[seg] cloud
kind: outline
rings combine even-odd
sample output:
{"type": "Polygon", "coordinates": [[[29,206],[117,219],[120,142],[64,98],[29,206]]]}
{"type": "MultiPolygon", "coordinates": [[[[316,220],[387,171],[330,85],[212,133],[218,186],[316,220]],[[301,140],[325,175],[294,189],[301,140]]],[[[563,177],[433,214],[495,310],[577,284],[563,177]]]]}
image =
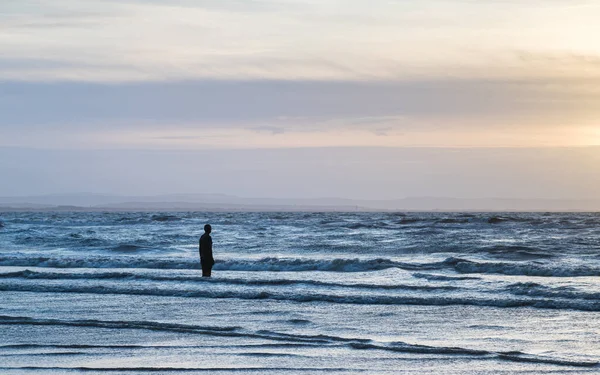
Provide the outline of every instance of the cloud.
{"type": "Polygon", "coordinates": [[[27,144],[28,134],[44,134],[52,139],[73,138],[72,143],[104,138],[107,143],[139,139],[175,144],[200,142],[210,134],[223,143],[227,137],[249,137],[262,145],[310,134],[335,143],[346,135],[350,144],[365,138],[369,144],[390,142],[401,134],[415,142],[455,130],[455,136],[488,130],[489,138],[500,139],[506,134],[531,136],[558,128],[589,126],[600,117],[600,63],[600,51],[594,38],[600,31],[596,18],[600,5],[592,1],[501,1],[425,0],[418,2],[391,1],[368,3],[359,0],[339,1],[264,0],[260,1],[226,0],[221,1],[103,0],[25,0],[17,2],[0,2],[0,130],[4,131],[0,144],[27,144]]]}
{"type": "Polygon", "coordinates": [[[152,139],[165,140],[178,140],[176,141],[183,140],[195,140],[202,139],[206,138],[206,136],[192,135],[188,135],[168,136],[163,135],[161,136],[156,136],[148,137],[152,139]]]}
{"type": "Polygon", "coordinates": [[[254,127],[250,129],[252,130],[260,133],[265,132],[269,133],[273,135],[283,134],[286,132],[284,128],[272,126],[257,126],[259,127],[254,127]]]}
{"type": "Polygon", "coordinates": [[[157,147],[161,148],[240,147],[372,146],[416,145],[421,146],[517,146],[598,144],[600,137],[595,121],[600,117],[600,92],[590,88],[595,82],[563,79],[552,81],[490,81],[470,80],[383,82],[296,81],[225,81],[213,80],[178,82],[138,82],[102,84],[65,82],[60,83],[0,82],[0,116],[1,146],[48,147],[157,147]]]}
{"type": "Polygon", "coordinates": [[[202,80],[204,81],[104,84],[82,83],[41,83],[3,82],[0,97],[0,126],[55,125],[143,127],[153,124],[177,124],[204,127],[248,125],[269,122],[271,127],[292,128],[297,125],[334,126],[338,125],[375,128],[396,127],[405,128],[416,120],[456,122],[483,121],[488,124],[517,120],[533,121],[537,118],[542,124],[547,116],[565,115],[573,118],[596,113],[600,92],[589,90],[589,86],[597,85],[599,81],[584,82],[569,80],[541,81],[492,81],[470,80],[386,82],[290,81],[234,81],[202,80]]]}
{"type": "Polygon", "coordinates": [[[391,127],[386,127],[384,128],[376,128],[371,131],[376,135],[381,136],[388,136],[391,131],[393,131],[393,128],[391,127]]]}
{"type": "Polygon", "coordinates": [[[593,36],[600,32],[595,19],[600,9],[595,3],[556,1],[546,2],[427,0],[416,3],[393,1],[369,3],[352,0],[343,6],[332,0],[309,2],[293,0],[248,1],[234,0],[210,1],[107,1],[91,0],[33,1],[24,0],[17,2],[0,2],[0,66],[0,80],[113,82],[217,79],[222,80],[388,80],[465,78],[470,79],[516,79],[600,76],[600,67],[575,58],[565,68],[562,54],[595,57],[600,55],[593,36]],[[542,62],[530,58],[536,55],[556,54],[559,59],[542,62]],[[28,61],[21,66],[9,61],[28,61]]]}

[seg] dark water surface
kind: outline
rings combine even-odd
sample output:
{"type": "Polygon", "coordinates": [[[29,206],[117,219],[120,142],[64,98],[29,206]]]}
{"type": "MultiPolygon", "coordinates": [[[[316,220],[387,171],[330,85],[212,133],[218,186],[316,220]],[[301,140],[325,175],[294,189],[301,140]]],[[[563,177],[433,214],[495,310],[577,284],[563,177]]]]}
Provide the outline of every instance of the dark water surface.
{"type": "Polygon", "coordinates": [[[0,372],[8,374],[51,373],[230,373],[411,373],[478,374],[595,373],[600,371],[600,214],[380,213],[0,213],[0,328],[0,372]],[[200,278],[197,244],[204,223],[213,224],[216,262],[212,279],[200,278]]]}

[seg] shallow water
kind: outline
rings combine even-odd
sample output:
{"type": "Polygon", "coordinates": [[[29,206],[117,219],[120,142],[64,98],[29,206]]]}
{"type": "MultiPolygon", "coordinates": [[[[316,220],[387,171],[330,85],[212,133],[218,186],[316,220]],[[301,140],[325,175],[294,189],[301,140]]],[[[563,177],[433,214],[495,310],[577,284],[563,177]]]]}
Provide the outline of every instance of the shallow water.
{"type": "Polygon", "coordinates": [[[600,214],[510,214],[270,213],[2,213],[0,235],[0,369],[3,374],[58,373],[223,373],[408,373],[480,374],[595,373],[600,371],[600,329],[597,324],[600,305],[600,214]],[[211,280],[200,278],[197,241],[205,222],[213,224],[216,263],[211,280]]]}

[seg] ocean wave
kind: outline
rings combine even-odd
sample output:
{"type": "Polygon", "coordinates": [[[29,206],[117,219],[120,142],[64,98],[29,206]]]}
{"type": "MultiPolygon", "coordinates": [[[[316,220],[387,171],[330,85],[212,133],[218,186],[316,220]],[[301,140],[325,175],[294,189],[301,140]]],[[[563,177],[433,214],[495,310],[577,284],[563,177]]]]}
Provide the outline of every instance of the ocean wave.
{"type": "Polygon", "coordinates": [[[487,219],[487,223],[492,224],[497,224],[509,222],[539,224],[545,222],[537,216],[492,216],[487,219]]]}
{"type": "Polygon", "coordinates": [[[311,324],[312,323],[310,320],[304,319],[288,319],[287,322],[292,324],[299,325],[311,324]]]}
{"type": "Polygon", "coordinates": [[[426,221],[426,219],[414,217],[405,217],[399,220],[395,223],[402,225],[406,225],[418,223],[426,221]]]}
{"type": "Polygon", "coordinates": [[[502,308],[514,308],[527,307],[545,309],[570,309],[584,311],[600,311],[600,300],[572,300],[526,297],[522,298],[504,297],[495,297],[485,298],[466,296],[436,295],[427,296],[419,295],[345,294],[333,294],[309,292],[295,292],[272,290],[211,290],[207,288],[200,290],[133,286],[124,287],[100,285],[58,285],[36,284],[20,284],[5,282],[0,284],[0,291],[11,292],[62,293],[134,295],[170,297],[228,299],[285,301],[302,303],[317,302],[340,304],[373,305],[400,305],[445,306],[457,305],[474,306],[484,306],[502,308]]]}
{"type": "Polygon", "coordinates": [[[412,274],[413,277],[418,278],[425,279],[431,281],[453,281],[474,280],[481,280],[481,278],[479,277],[467,276],[452,276],[433,274],[417,273],[412,274]]]}
{"type": "Polygon", "coordinates": [[[237,373],[235,372],[246,373],[257,373],[262,374],[275,371],[286,372],[290,371],[295,372],[301,371],[305,373],[316,372],[346,372],[349,370],[342,368],[296,367],[157,367],[87,367],[81,366],[71,367],[49,366],[29,366],[11,367],[1,366],[0,370],[15,370],[36,371],[42,371],[54,373],[58,371],[65,372],[112,372],[125,373],[129,372],[140,373],[161,373],[183,372],[187,373],[191,372],[196,373],[201,372],[205,373],[218,372],[237,373]]]}
{"type": "Polygon", "coordinates": [[[181,219],[180,217],[173,215],[152,215],[151,219],[152,221],[163,222],[180,221],[181,219]]]}
{"type": "Polygon", "coordinates": [[[89,355],[89,353],[84,351],[64,351],[60,352],[50,352],[32,353],[28,352],[24,353],[14,353],[0,354],[1,357],[39,357],[68,356],[85,355],[89,355]]]}
{"type": "Polygon", "coordinates": [[[236,354],[239,356],[260,357],[302,357],[309,358],[311,357],[303,355],[290,353],[270,352],[245,352],[244,353],[240,353],[236,354]]]}
{"type": "Polygon", "coordinates": [[[111,321],[89,320],[71,320],[49,319],[39,319],[28,317],[8,316],[0,315],[0,325],[35,325],[42,326],[46,325],[57,326],[93,327],[100,328],[125,329],[138,329],[183,332],[189,331],[193,332],[223,334],[240,330],[241,326],[209,326],[189,325],[173,323],[167,323],[147,321],[111,321]]]}
{"type": "MultiPolygon", "coordinates": [[[[320,259],[266,257],[257,259],[218,259],[213,269],[218,271],[285,272],[319,271],[336,272],[365,272],[378,271],[395,268],[411,271],[422,271],[443,270],[452,271],[462,274],[494,274],[553,277],[600,276],[600,267],[565,263],[519,262],[490,262],[470,260],[456,257],[452,257],[436,262],[401,262],[385,258],[366,259],[352,258],[320,259]]],[[[194,258],[153,258],[137,256],[108,257],[104,256],[92,257],[60,257],[17,255],[0,256],[0,266],[38,267],[59,268],[122,268],[159,269],[199,269],[199,261],[194,258]]]]}
{"type": "Polygon", "coordinates": [[[320,344],[326,346],[336,345],[358,350],[377,350],[408,353],[469,356],[484,359],[506,360],[579,367],[598,367],[600,362],[592,361],[572,360],[555,357],[550,357],[530,354],[519,351],[503,352],[498,352],[490,350],[413,344],[399,341],[388,343],[379,342],[366,338],[354,338],[320,334],[316,335],[286,333],[268,330],[250,331],[237,326],[225,327],[212,327],[151,321],[120,321],[82,320],[39,319],[28,317],[0,316],[0,325],[64,326],[71,327],[85,327],[109,329],[126,329],[177,332],[205,335],[256,338],[287,343],[301,343],[320,344]]]}
{"type": "Polygon", "coordinates": [[[477,249],[476,253],[485,252],[497,258],[517,260],[547,259],[556,257],[556,256],[541,249],[527,246],[517,245],[495,245],[493,246],[477,249]]]}
{"type": "MultiPolygon", "coordinates": [[[[354,340],[324,335],[305,335],[281,333],[266,330],[254,331],[248,331],[239,326],[207,326],[149,321],[110,321],[86,319],[87,320],[74,320],[46,319],[26,317],[4,316],[0,315],[0,325],[18,325],[51,326],[83,327],[113,329],[149,330],[154,331],[176,332],[217,336],[254,338],[265,339],[275,341],[279,341],[301,343],[323,343],[352,341],[354,340]]],[[[365,340],[357,339],[358,342],[370,340],[365,340]]]]}
{"type": "Polygon", "coordinates": [[[47,348],[56,349],[126,349],[142,349],[146,348],[150,349],[161,348],[183,348],[187,346],[179,345],[142,345],[114,344],[110,345],[92,344],[33,344],[30,343],[26,344],[8,344],[0,345],[0,349],[49,349],[47,348]]]}
{"type": "Polygon", "coordinates": [[[506,288],[510,293],[521,296],[544,297],[553,298],[576,299],[589,300],[596,301],[600,300],[600,292],[587,292],[579,291],[572,287],[563,286],[559,287],[551,287],[531,282],[524,283],[515,283],[508,286],[506,288]]]}
{"type": "Polygon", "coordinates": [[[137,252],[146,249],[142,246],[130,244],[121,244],[114,247],[109,249],[109,250],[114,252],[131,253],[137,252]]]}
{"type": "Polygon", "coordinates": [[[274,279],[254,279],[232,278],[208,278],[200,276],[182,275],[161,275],[141,274],[129,272],[78,273],[40,272],[27,270],[12,272],[0,273],[0,279],[19,278],[35,280],[137,280],[160,281],[193,282],[200,282],[212,284],[224,284],[258,286],[271,286],[304,285],[328,287],[350,288],[384,290],[432,291],[446,291],[459,289],[459,287],[449,286],[410,285],[398,284],[378,284],[356,283],[344,283],[326,282],[314,280],[274,279]]]}
{"type": "Polygon", "coordinates": [[[469,218],[443,218],[435,221],[435,223],[442,224],[461,224],[468,223],[470,222],[469,218]]]}
{"type": "Polygon", "coordinates": [[[350,346],[356,349],[373,349],[397,352],[427,354],[449,354],[458,355],[481,356],[491,355],[492,352],[484,350],[462,348],[458,347],[436,347],[432,346],[408,344],[403,342],[395,342],[388,345],[379,345],[367,343],[351,343],[350,346]]]}
{"type": "Polygon", "coordinates": [[[487,222],[490,224],[497,224],[509,221],[509,219],[507,218],[499,217],[496,216],[488,218],[487,222]]]}
{"type": "Polygon", "coordinates": [[[393,230],[398,229],[398,228],[387,223],[383,221],[375,221],[377,222],[359,223],[351,223],[340,226],[343,228],[352,229],[386,229],[393,230]]]}
{"type": "Polygon", "coordinates": [[[530,363],[549,364],[562,366],[585,367],[600,367],[600,362],[594,361],[582,361],[572,360],[564,358],[556,358],[538,355],[533,355],[521,352],[515,351],[517,352],[512,352],[498,353],[498,359],[511,361],[516,362],[525,362],[530,363]]]}
{"type": "Polygon", "coordinates": [[[40,267],[55,268],[138,268],[161,269],[198,269],[199,265],[197,260],[188,259],[184,260],[168,259],[152,259],[137,257],[84,257],[61,257],[39,256],[0,256],[0,266],[40,267]]]}
{"type": "MultiPolygon", "coordinates": [[[[194,347],[193,344],[186,345],[168,344],[87,344],[39,344],[28,343],[24,344],[0,344],[0,350],[5,349],[120,349],[118,350],[129,349],[135,350],[144,349],[149,349],[154,350],[158,348],[175,348],[180,349],[194,347]]],[[[308,342],[294,343],[277,342],[273,343],[230,344],[229,347],[242,348],[298,348],[319,346],[321,343],[306,343],[308,342]]],[[[294,324],[294,318],[285,322],[294,324]]],[[[11,324],[10,322],[5,322],[6,325],[11,324]]],[[[308,320],[306,324],[311,323],[308,320]]],[[[16,322],[17,325],[22,323],[16,322]]]]}
{"type": "Polygon", "coordinates": [[[239,261],[235,260],[228,260],[214,266],[216,270],[249,271],[322,271],[345,272],[356,272],[377,271],[391,268],[414,269],[418,269],[428,266],[416,263],[407,263],[395,261],[384,258],[368,259],[348,258],[326,259],[286,258],[267,257],[258,260],[252,261],[243,260],[239,261]]]}
{"type": "Polygon", "coordinates": [[[582,367],[598,367],[600,362],[594,361],[581,361],[530,354],[518,351],[504,352],[499,352],[484,350],[455,347],[438,347],[423,345],[408,344],[403,342],[396,342],[389,345],[381,345],[358,343],[353,343],[349,345],[356,349],[371,349],[407,353],[432,354],[444,354],[483,357],[490,359],[496,359],[520,362],[525,362],[565,366],[582,367]]]}
{"type": "Polygon", "coordinates": [[[477,273],[480,274],[497,274],[521,276],[560,277],[595,276],[600,276],[600,267],[596,267],[561,263],[555,264],[533,263],[518,263],[496,262],[480,262],[451,257],[445,260],[444,263],[451,267],[457,272],[465,274],[477,273]]]}
{"type": "MultiPolygon", "coordinates": [[[[325,259],[289,258],[266,257],[254,260],[248,259],[237,260],[233,259],[217,260],[214,270],[243,271],[270,271],[275,272],[292,271],[365,272],[383,270],[391,268],[400,268],[410,270],[430,269],[441,266],[444,262],[423,264],[399,262],[384,258],[369,259],[347,258],[325,259]]],[[[61,268],[136,268],[159,269],[199,269],[199,260],[190,258],[186,259],[130,257],[88,257],[84,258],[36,256],[0,256],[0,266],[42,267],[61,268]]]]}
{"type": "Polygon", "coordinates": [[[343,227],[350,229],[365,229],[363,228],[369,229],[374,228],[374,226],[369,224],[357,223],[351,223],[346,225],[343,227]]]}

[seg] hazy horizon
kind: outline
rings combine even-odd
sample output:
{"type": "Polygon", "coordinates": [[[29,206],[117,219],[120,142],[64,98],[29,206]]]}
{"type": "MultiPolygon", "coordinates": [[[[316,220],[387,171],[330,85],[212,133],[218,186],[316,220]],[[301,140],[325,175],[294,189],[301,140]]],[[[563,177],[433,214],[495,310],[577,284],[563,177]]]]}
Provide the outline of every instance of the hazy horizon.
{"type": "Polygon", "coordinates": [[[339,197],[354,199],[395,199],[413,196],[436,196],[466,198],[600,199],[600,179],[595,172],[600,156],[600,51],[595,35],[600,35],[600,4],[589,0],[528,2],[439,0],[412,2],[311,1],[287,0],[251,1],[177,1],[26,0],[0,3],[0,196],[51,194],[85,191],[105,194],[148,195],[185,192],[216,193],[250,197],[294,198],[339,197]]]}
{"type": "Polygon", "coordinates": [[[137,196],[188,193],[221,194],[241,197],[264,198],[313,198],[336,197],[351,199],[384,200],[417,197],[538,199],[599,199],[600,177],[590,172],[600,161],[600,148],[473,148],[469,149],[417,148],[374,148],[318,148],[179,151],[169,150],[54,150],[8,149],[0,150],[0,158],[8,162],[0,164],[0,170],[7,181],[18,181],[19,185],[9,183],[0,185],[0,196],[15,196],[85,192],[137,196]],[[14,168],[13,160],[21,160],[21,168],[14,168]]]}

